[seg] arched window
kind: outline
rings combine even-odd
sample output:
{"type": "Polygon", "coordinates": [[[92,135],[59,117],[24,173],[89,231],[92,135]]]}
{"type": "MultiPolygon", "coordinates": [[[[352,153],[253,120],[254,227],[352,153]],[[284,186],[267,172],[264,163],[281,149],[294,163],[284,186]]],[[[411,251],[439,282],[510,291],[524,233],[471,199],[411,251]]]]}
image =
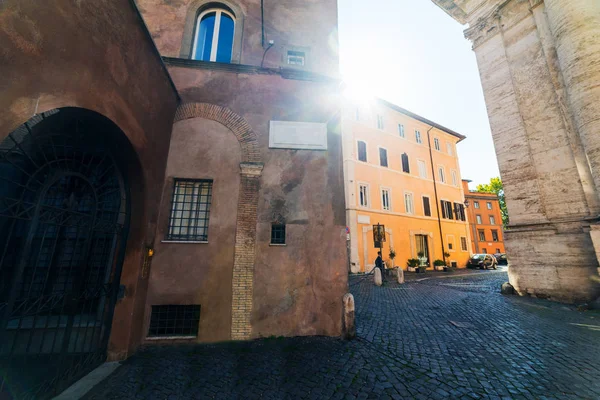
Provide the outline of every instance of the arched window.
{"type": "Polygon", "coordinates": [[[227,63],[231,62],[234,37],[235,27],[235,17],[231,12],[221,8],[210,8],[200,13],[197,18],[191,59],[227,63]]]}

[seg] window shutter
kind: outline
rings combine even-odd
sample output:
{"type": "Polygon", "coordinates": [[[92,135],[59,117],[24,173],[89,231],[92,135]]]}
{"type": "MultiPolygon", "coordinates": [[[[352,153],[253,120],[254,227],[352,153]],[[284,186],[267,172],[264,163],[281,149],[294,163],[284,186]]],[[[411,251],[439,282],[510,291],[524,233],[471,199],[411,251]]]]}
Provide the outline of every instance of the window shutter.
{"type": "Polygon", "coordinates": [[[402,161],[402,166],[403,172],[410,173],[409,162],[408,155],[405,153],[401,155],[402,161]]]}
{"type": "Polygon", "coordinates": [[[442,218],[448,218],[445,205],[445,201],[443,200],[440,201],[441,205],[442,213],[442,218]]]}
{"type": "Polygon", "coordinates": [[[427,197],[423,197],[423,201],[424,213],[425,216],[431,216],[431,212],[429,198],[427,197]]]}

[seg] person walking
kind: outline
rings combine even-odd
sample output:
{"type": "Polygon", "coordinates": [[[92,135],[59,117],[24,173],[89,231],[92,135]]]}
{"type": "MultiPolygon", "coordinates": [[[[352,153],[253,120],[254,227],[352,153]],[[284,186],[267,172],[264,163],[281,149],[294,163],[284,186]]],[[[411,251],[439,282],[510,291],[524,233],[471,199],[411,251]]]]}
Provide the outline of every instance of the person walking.
{"type": "Polygon", "coordinates": [[[377,253],[378,255],[375,261],[375,267],[380,269],[382,277],[382,280],[385,280],[384,269],[384,264],[382,258],[381,251],[378,251],[377,253]]]}

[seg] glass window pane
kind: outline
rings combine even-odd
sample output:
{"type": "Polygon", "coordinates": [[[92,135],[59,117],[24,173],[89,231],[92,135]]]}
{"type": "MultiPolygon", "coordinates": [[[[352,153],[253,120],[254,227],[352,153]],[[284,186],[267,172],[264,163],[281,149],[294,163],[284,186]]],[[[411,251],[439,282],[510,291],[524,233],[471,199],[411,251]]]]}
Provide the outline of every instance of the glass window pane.
{"type": "Polygon", "coordinates": [[[231,62],[232,49],[233,45],[234,29],[234,20],[228,15],[224,13],[221,13],[218,42],[216,61],[218,62],[229,63],[231,62]]]}
{"type": "Polygon", "coordinates": [[[216,13],[212,12],[203,16],[200,25],[199,29],[197,30],[196,43],[196,50],[193,58],[197,60],[210,61],[210,57],[212,48],[212,44],[216,17],[216,13]]]}

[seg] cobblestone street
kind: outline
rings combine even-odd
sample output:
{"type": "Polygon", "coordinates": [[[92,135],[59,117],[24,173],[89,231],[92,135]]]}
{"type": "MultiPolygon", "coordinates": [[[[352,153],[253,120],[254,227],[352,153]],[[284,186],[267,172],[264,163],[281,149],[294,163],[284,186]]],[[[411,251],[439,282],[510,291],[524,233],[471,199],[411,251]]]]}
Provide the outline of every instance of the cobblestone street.
{"type": "Polygon", "coordinates": [[[271,338],[248,342],[146,348],[127,361],[113,374],[89,393],[85,399],[201,399],[205,398],[327,399],[405,398],[426,399],[600,399],[600,312],[579,312],[573,307],[541,300],[501,296],[499,286],[508,279],[505,271],[482,271],[466,275],[441,275],[422,280],[412,279],[403,286],[389,281],[382,287],[374,287],[371,277],[352,277],[350,283],[356,302],[358,339],[350,342],[320,337],[298,338],[271,338]]]}

